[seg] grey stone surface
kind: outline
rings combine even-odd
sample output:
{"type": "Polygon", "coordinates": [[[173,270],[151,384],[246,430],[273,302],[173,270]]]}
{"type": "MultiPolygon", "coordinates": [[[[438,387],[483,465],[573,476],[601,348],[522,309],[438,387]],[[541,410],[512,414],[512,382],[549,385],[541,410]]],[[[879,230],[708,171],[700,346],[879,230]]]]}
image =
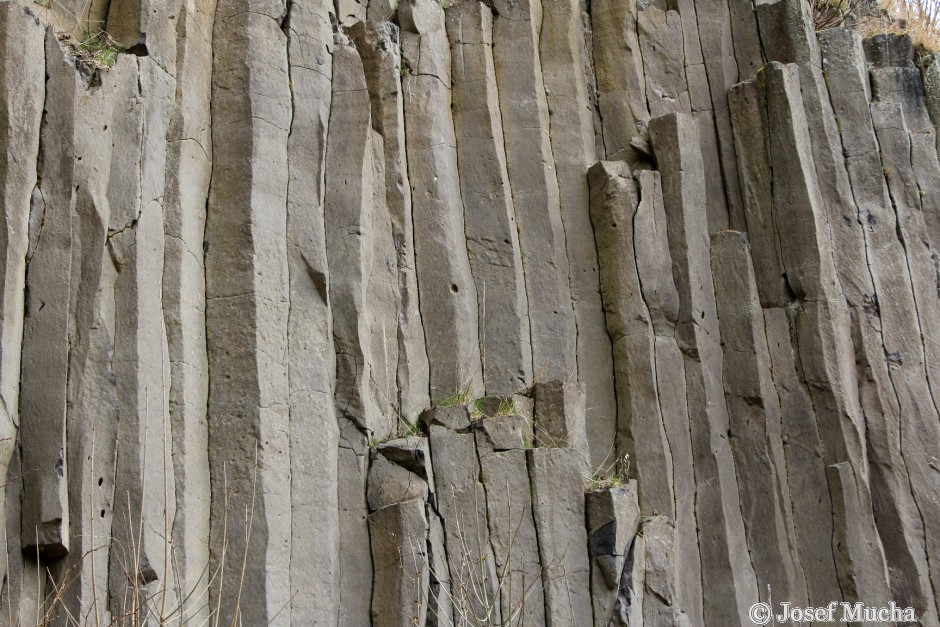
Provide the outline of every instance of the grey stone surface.
{"type": "Polygon", "coordinates": [[[452,53],[453,114],[458,151],[461,191],[464,207],[467,248],[477,294],[484,387],[487,394],[510,394],[524,387],[532,376],[532,357],[527,300],[512,193],[509,183],[492,48],[492,12],[480,2],[460,2],[446,9],[446,22],[452,53]]]}
{"type": "Polygon", "coordinates": [[[396,504],[415,499],[423,501],[427,500],[429,493],[427,481],[423,479],[417,474],[400,465],[391,462],[382,454],[372,455],[372,460],[369,468],[366,492],[369,510],[373,512],[396,504]]]}
{"type": "Polygon", "coordinates": [[[65,430],[70,314],[70,277],[73,252],[70,191],[75,177],[75,165],[72,158],[75,148],[75,113],[78,95],[83,91],[83,79],[68,62],[53,34],[47,31],[45,42],[46,71],[49,77],[46,84],[46,100],[55,104],[44,119],[45,135],[41,138],[42,164],[38,166],[38,176],[46,180],[30,208],[30,237],[26,275],[25,310],[20,399],[20,443],[25,449],[22,464],[33,471],[24,479],[24,503],[23,507],[24,549],[59,557],[68,551],[67,476],[65,430]]]}
{"type": "Polygon", "coordinates": [[[499,580],[500,609],[503,620],[510,624],[546,625],[543,577],[544,568],[540,559],[539,541],[533,516],[532,492],[528,477],[526,455],[523,450],[489,451],[478,435],[477,440],[483,484],[485,488],[488,526],[499,580]]]}
{"type": "Polygon", "coordinates": [[[326,622],[331,620],[340,595],[339,566],[340,533],[337,479],[340,438],[335,395],[336,364],[332,314],[329,304],[329,266],[325,222],[327,140],[332,102],[332,84],[327,78],[333,71],[333,35],[327,12],[330,3],[320,0],[315,3],[291,3],[286,19],[288,66],[292,96],[291,132],[288,139],[287,252],[290,303],[287,352],[290,419],[291,544],[291,615],[326,622]],[[319,530],[314,537],[309,532],[310,528],[319,530]]]}
{"type": "Polygon", "coordinates": [[[398,14],[402,32],[403,89],[409,178],[411,182],[418,286],[430,368],[431,401],[435,401],[461,390],[482,391],[482,374],[477,311],[477,295],[467,254],[463,211],[454,210],[461,206],[456,144],[451,108],[451,53],[445,30],[444,12],[434,0],[409,0],[398,7],[398,14]]]}
{"type": "Polygon", "coordinates": [[[434,407],[425,411],[420,414],[418,419],[425,428],[429,430],[432,425],[437,425],[445,427],[452,430],[463,430],[469,428],[471,423],[471,417],[470,408],[464,404],[459,404],[455,405],[443,406],[434,407]]]}
{"type": "Polygon", "coordinates": [[[541,3],[537,0],[514,2],[499,0],[493,3],[498,16],[493,23],[493,52],[508,171],[519,232],[530,318],[533,377],[539,380],[564,380],[577,376],[577,333],[572,305],[565,229],[560,205],[559,188],[550,135],[550,120],[539,54],[539,37],[542,15],[541,3]]]}
{"type": "MultiPolygon", "coordinates": [[[[2,279],[2,323],[0,327],[0,397],[3,409],[0,413],[0,470],[6,478],[16,444],[17,433],[21,425],[21,364],[23,360],[24,322],[26,298],[27,257],[30,241],[30,214],[34,189],[37,189],[38,159],[40,144],[40,125],[46,94],[44,65],[33,61],[45,58],[45,31],[37,20],[16,4],[0,4],[0,95],[0,118],[5,120],[0,133],[0,202],[5,227],[0,238],[0,275],[2,279]]],[[[40,403],[29,416],[26,430],[41,433],[44,419],[40,397],[31,401],[40,403]]],[[[5,498],[0,508],[0,519],[7,520],[5,498]]],[[[47,357],[36,355],[33,359],[56,359],[54,354],[47,357]]],[[[50,258],[62,253],[49,250],[50,258]]],[[[58,249],[65,243],[60,235],[58,249]]],[[[8,568],[4,565],[0,570],[4,575],[8,568]]],[[[67,95],[62,105],[68,105],[67,95]]],[[[32,284],[38,283],[34,274],[32,284]]],[[[36,518],[34,525],[43,521],[36,518]]]]}
{"type": "Polygon", "coordinates": [[[632,482],[623,486],[587,494],[585,503],[589,555],[591,559],[591,593],[595,625],[606,625],[613,618],[626,558],[639,525],[640,515],[636,483],[632,482]]]}
{"type": "Polygon", "coordinates": [[[286,625],[746,624],[749,605],[760,599],[821,606],[840,601],[913,606],[917,624],[938,625],[940,374],[939,63],[894,33],[864,41],[850,27],[816,32],[805,0],[457,0],[252,0],[18,0],[0,4],[0,460],[5,487],[0,516],[0,622],[27,625],[195,622],[286,625]],[[118,47],[92,51],[89,36],[107,29],[118,47]],[[626,490],[586,497],[602,475],[626,490]]]}
{"type": "Polygon", "coordinates": [[[382,582],[376,588],[372,601],[371,624],[377,626],[397,626],[424,625],[427,618],[428,608],[429,566],[427,551],[428,526],[424,499],[413,499],[389,505],[369,515],[369,526],[375,575],[382,582]]]}
{"type": "Polygon", "coordinates": [[[576,352],[578,377],[585,387],[585,419],[591,464],[595,466],[602,464],[609,454],[610,441],[616,436],[617,416],[611,339],[607,331],[601,301],[597,252],[590,214],[590,191],[584,172],[593,162],[596,151],[593,122],[584,74],[584,43],[581,25],[581,2],[577,0],[544,0],[542,4],[542,20],[539,35],[539,53],[549,114],[551,144],[559,190],[559,205],[564,229],[572,305],[577,334],[576,352]]]}
{"type": "Polygon", "coordinates": [[[244,570],[242,581],[228,578],[210,592],[210,602],[225,623],[237,616],[247,623],[266,623],[291,601],[289,570],[278,566],[290,562],[290,520],[288,370],[285,358],[289,315],[286,239],[288,173],[287,142],[292,108],[284,34],[279,27],[282,7],[262,5],[249,12],[247,2],[219,2],[214,27],[212,107],[213,119],[213,171],[207,210],[205,253],[206,273],[206,320],[209,373],[209,458],[211,501],[210,534],[219,538],[226,529],[228,544],[211,546],[210,572],[222,566],[228,572],[244,570]],[[238,587],[255,591],[251,604],[239,602],[238,587]],[[244,511],[251,514],[246,526],[244,511]]]}
{"type": "Polygon", "coordinates": [[[727,437],[729,422],[721,378],[723,369],[717,313],[707,239],[710,225],[705,206],[705,176],[695,120],[688,115],[674,114],[651,121],[651,133],[654,149],[662,174],[662,183],[669,247],[673,262],[673,273],[679,296],[676,337],[683,354],[692,451],[697,488],[696,515],[699,529],[709,528],[708,535],[700,539],[703,590],[723,590],[716,596],[704,595],[705,622],[744,621],[749,608],[759,594],[745,539],[734,461],[727,437]]]}
{"type": "Polygon", "coordinates": [[[556,448],[570,448],[577,451],[585,465],[589,464],[589,454],[586,437],[585,416],[585,393],[584,384],[559,381],[549,381],[544,383],[537,383],[534,387],[535,404],[534,409],[534,420],[535,442],[537,446],[556,448]]]}
{"type": "Polygon", "coordinates": [[[796,604],[807,602],[806,582],[797,554],[789,481],[783,451],[779,400],[773,384],[762,310],[758,298],[748,242],[744,232],[723,231],[711,237],[711,257],[720,325],[723,341],[725,395],[729,413],[730,441],[737,470],[742,477],[738,484],[749,547],[762,600],[766,601],[770,590],[796,604]]]}
{"type": "MultiPolygon", "coordinates": [[[[413,420],[416,413],[425,407],[429,401],[428,359],[420,310],[415,263],[414,230],[410,181],[408,176],[401,66],[400,30],[391,22],[359,22],[350,30],[350,37],[360,53],[372,104],[372,125],[383,139],[385,202],[390,216],[391,234],[397,254],[398,286],[400,294],[398,312],[398,352],[397,379],[399,411],[405,420],[413,420]]],[[[320,21],[323,27],[329,26],[320,14],[320,21]]]]}
{"type": "MultiPolygon", "coordinates": [[[[654,339],[649,309],[643,297],[638,267],[641,263],[634,247],[633,217],[638,203],[636,185],[625,162],[599,162],[588,171],[592,194],[592,214],[601,264],[602,289],[609,330],[614,343],[620,423],[616,450],[608,457],[620,459],[626,454],[634,461],[639,482],[643,512],[675,516],[672,461],[660,404],[654,352],[654,339]]],[[[537,418],[539,406],[537,397],[537,418]]]]}
{"type": "Polygon", "coordinates": [[[626,3],[615,0],[602,0],[592,3],[591,12],[595,71],[605,159],[624,160],[631,164],[647,161],[647,157],[630,146],[635,138],[644,138],[648,136],[647,126],[650,118],[646,97],[645,77],[642,54],[637,32],[637,8],[635,3],[626,3]]]}
{"type": "Polygon", "coordinates": [[[577,450],[560,448],[537,448],[526,451],[529,478],[532,485],[532,501],[533,515],[539,540],[539,552],[542,569],[542,584],[545,596],[546,625],[564,624],[568,625],[591,624],[592,608],[589,580],[590,566],[587,552],[583,549],[587,544],[585,525],[585,508],[581,478],[581,460],[577,450]]]}
{"type": "Polygon", "coordinates": [[[437,506],[443,525],[449,571],[450,597],[456,622],[474,624],[490,621],[499,622],[501,614],[499,575],[487,523],[487,495],[481,480],[481,468],[473,433],[459,434],[439,426],[430,426],[430,441],[433,458],[437,506]]]}
{"type": "Polygon", "coordinates": [[[830,30],[820,40],[833,107],[842,121],[840,129],[853,190],[868,227],[865,231],[870,269],[877,294],[877,319],[881,324],[883,352],[868,363],[869,377],[884,379],[894,392],[874,407],[874,399],[862,398],[864,411],[873,417],[867,419],[873,502],[879,514],[876,519],[884,546],[894,597],[906,597],[928,623],[936,614],[927,573],[928,540],[922,540],[915,501],[924,501],[926,497],[915,498],[917,490],[905,477],[911,472],[905,460],[904,445],[895,436],[912,417],[935,413],[932,403],[925,406],[923,399],[930,397],[925,351],[931,350],[924,342],[923,349],[911,351],[905,348],[924,333],[911,277],[913,265],[909,254],[914,252],[897,233],[895,211],[901,212],[901,206],[892,207],[887,175],[879,171],[890,152],[881,153],[869,109],[867,69],[859,35],[847,30],[830,30]],[[878,356],[903,353],[906,358],[891,364],[878,356]]]}
{"type": "Polygon", "coordinates": [[[182,589],[192,593],[183,606],[196,621],[207,620],[209,610],[195,600],[204,595],[209,579],[204,568],[209,560],[209,527],[210,491],[207,408],[209,387],[206,344],[206,291],[203,247],[205,240],[206,206],[212,168],[211,118],[212,24],[216,4],[214,0],[205,0],[194,4],[177,24],[176,76],[177,82],[167,132],[165,196],[163,201],[164,259],[162,290],[162,311],[166,330],[169,367],[168,411],[172,438],[172,460],[177,506],[173,530],[173,557],[182,589]]]}

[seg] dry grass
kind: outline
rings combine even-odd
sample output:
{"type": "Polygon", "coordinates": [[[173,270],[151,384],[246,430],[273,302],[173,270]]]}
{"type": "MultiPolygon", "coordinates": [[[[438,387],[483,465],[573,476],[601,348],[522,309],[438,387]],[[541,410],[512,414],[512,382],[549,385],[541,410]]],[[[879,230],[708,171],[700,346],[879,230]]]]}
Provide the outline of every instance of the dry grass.
{"type": "Polygon", "coordinates": [[[866,37],[882,34],[905,34],[910,37],[919,56],[940,51],[940,0],[805,0],[811,9],[816,29],[821,30],[850,24],[866,37]]]}
{"type": "Polygon", "coordinates": [[[880,14],[873,14],[862,20],[858,26],[863,35],[868,36],[888,33],[909,35],[919,56],[940,51],[940,0],[879,0],[880,14]]]}
{"type": "Polygon", "coordinates": [[[819,30],[841,26],[850,16],[864,5],[868,3],[868,0],[806,0],[810,6],[814,20],[815,28],[819,30]]]}
{"type": "Polygon", "coordinates": [[[75,58],[91,70],[104,70],[111,69],[117,61],[117,57],[122,49],[105,31],[101,30],[94,34],[86,32],[82,33],[80,37],[74,37],[68,34],[59,34],[59,40],[67,46],[75,58]]]}

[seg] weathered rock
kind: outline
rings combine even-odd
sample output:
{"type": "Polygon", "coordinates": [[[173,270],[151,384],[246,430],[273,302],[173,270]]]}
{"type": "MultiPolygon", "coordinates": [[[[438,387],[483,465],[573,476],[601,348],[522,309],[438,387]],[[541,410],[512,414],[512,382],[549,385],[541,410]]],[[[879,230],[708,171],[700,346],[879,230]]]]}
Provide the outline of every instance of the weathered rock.
{"type": "MultiPolygon", "coordinates": [[[[643,602],[645,581],[646,550],[644,537],[638,534],[634,537],[627,554],[612,617],[610,624],[622,627],[641,623],[643,619],[643,602]]],[[[606,627],[607,622],[602,623],[606,627]]]]}
{"type": "Polygon", "coordinates": [[[493,4],[498,14],[493,25],[494,62],[502,117],[507,166],[519,232],[530,318],[533,376],[542,380],[563,379],[577,376],[576,345],[577,334],[572,308],[565,234],[559,201],[559,190],[550,138],[550,121],[539,55],[539,31],[541,27],[541,4],[536,0],[510,3],[500,0],[493,4]]]}
{"type": "Polygon", "coordinates": [[[534,423],[536,443],[540,446],[575,449],[582,457],[585,464],[589,463],[589,455],[586,438],[585,421],[585,392],[584,385],[560,381],[551,381],[543,383],[537,383],[534,387],[535,402],[534,413],[534,423]]]}
{"type": "Polygon", "coordinates": [[[353,422],[340,416],[338,420],[340,437],[337,465],[338,524],[339,528],[337,579],[339,589],[338,610],[338,625],[351,627],[369,623],[372,601],[373,564],[371,557],[369,529],[367,519],[369,512],[367,501],[367,492],[369,468],[369,455],[368,440],[353,422]]]}
{"type": "Polygon", "coordinates": [[[291,615],[325,623],[333,621],[340,594],[339,565],[340,530],[337,481],[340,438],[335,393],[336,366],[332,313],[330,309],[325,214],[327,136],[332,98],[333,35],[328,13],[333,4],[326,0],[311,3],[290,3],[284,27],[288,35],[288,68],[292,97],[291,131],[288,139],[287,252],[290,303],[287,352],[290,417],[291,547],[291,615]],[[310,535],[309,529],[318,529],[317,535],[310,535]]]}
{"type": "Polygon", "coordinates": [[[612,0],[601,0],[591,4],[594,60],[598,95],[598,106],[602,123],[604,150],[605,158],[609,160],[623,160],[633,164],[648,160],[646,155],[639,153],[630,145],[635,137],[644,138],[648,136],[647,126],[650,118],[646,98],[645,78],[642,54],[637,32],[637,7],[635,3],[612,0]]]}
{"type": "Polygon", "coordinates": [[[677,605],[694,623],[703,620],[703,597],[700,555],[695,506],[696,488],[687,399],[684,359],[674,335],[679,307],[679,297],[674,283],[666,217],[659,173],[642,171],[635,174],[641,198],[634,219],[634,244],[638,259],[643,260],[638,270],[643,297],[648,306],[655,334],[654,342],[656,381],[660,394],[661,411],[671,454],[673,471],[673,490],[675,497],[676,555],[682,566],[677,579],[677,605]]]}
{"type": "Polygon", "coordinates": [[[524,417],[516,415],[506,415],[508,416],[485,417],[480,421],[481,428],[487,439],[488,443],[494,451],[517,450],[523,450],[532,445],[534,438],[531,425],[524,417]]]}
{"type": "Polygon", "coordinates": [[[466,404],[456,404],[458,405],[439,406],[426,410],[419,415],[419,421],[428,431],[432,425],[438,425],[455,431],[469,428],[471,423],[471,417],[470,410],[466,404]]]}
{"type": "Polygon", "coordinates": [[[394,626],[425,625],[428,609],[429,565],[427,551],[428,523],[425,514],[425,504],[423,498],[398,503],[380,509],[369,516],[369,526],[375,575],[381,578],[381,585],[377,586],[372,601],[371,624],[379,626],[394,626]]]}
{"type": "Polygon", "coordinates": [[[746,227],[749,239],[754,249],[761,253],[754,255],[753,264],[761,305],[768,308],[785,306],[791,298],[778,248],[778,236],[773,218],[773,172],[771,166],[767,115],[756,78],[734,85],[729,93],[729,102],[737,147],[746,227]]]}
{"type": "MultiPolygon", "coordinates": [[[[419,303],[415,265],[414,228],[410,182],[408,174],[401,67],[400,32],[392,22],[371,23],[358,22],[351,30],[350,35],[360,54],[371,98],[373,128],[383,136],[385,199],[391,221],[391,234],[397,253],[397,261],[399,298],[397,388],[401,416],[410,421],[429,401],[428,358],[419,303]]],[[[370,14],[373,10],[374,1],[370,6],[370,14]]]]}
{"type": "MultiPolygon", "coordinates": [[[[922,356],[911,351],[895,348],[897,352],[886,355],[890,371],[905,383],[919,379],[921,358],[927,380],[933,391],[937,359],[936,347],[932,345],[939,302],[936,297],[936,253],[923,233],[929,232],[925,222],[926,217],[921,205],[921,192],[912,162],[912,138],[907,126],[905,113],[901,105],[874,103],[871,111],[888,189],[896,217],[896,228],[904,244],[915,306],[914,310],[919,320],[915,337],[922,336],[924,349],[922,356]]],[[[936,407],[935,401],[924,407],[924,395],[912,391],[908,408],[895,429],[890,430],[892,444],[898,441],[910,481],[910,487],[918,506],[924,527],[927,555],[930,555],[934,534],[930,530],[934,519],[925,513],[936,505],[935,486],[917,481],[913,477],[932,476],[923,465],[925,445],[924,430],[929,433],[936,429],[937,421],[925,417],[936,407]]],[[[935,585],[936,574],[931,572],[931,580],[935,585]]],[[[931,401],[936,399],[936,392],[930,395],[931,401]]],[[[910,346],[910,339],[904,344],[910,346]]]]}
{"type": "Polygon", "coordinates": [[[461,390],[482,391],[482,377],[477,316],[477,296],[466,251],[464,214],[454,209],[461,206],[456,145],[451,109],[451,55],[446,35],[443,10],[432,0],[409,0],[400,5],[398,11],[402,31],[403,85],[408,167],[412,190],[418,286],[428,353],[432,402],[461,390]]]}
{"type": "MultiPolygon", "coordinates": [[[[107,5],[107,24],[102,22],[95,26],[105,32],[122,47],[139,56],[149,56],[170,75],[174,74],[177,51],[176,13],[178,4],[157,0],[117,0],[107,5]]],[[[88,37],[95,33],[93,29],[87,28],[81,37],[88,37]]]]}
{"type": "Polygon", "coordinates": [[[427,623],[427,627],[443,627],[454,624],[454,606],[452,601],[449,570],[445,546],[445,537],[441,519],[429,504],[426,511],[429,526],[427,550],[428,554],[428,562],[430,566],[427,623]]]}
{"type": "Polygon", "coordinates": [[[591,558],[591,589],[594,619],[594,624],[600,626],[607,625],[613,616],[618,595],[626,558],[640,521],[640,513],[636,483],[632,482],[624,486],[586,494],[586,517],[589,554],[591,558]]]}
{"type": "Polygon", "coordinates": [[[377,444],[374,448],[375,452],[389,461],[414,473],[426,481],[432,490],[434,485],[429,443],[427,437],[411,436],[411,437],[396,439],[377,444]]]}
{"type": "Polygon", "coordinates": [[[767,601],[766,591],[771,590],[795,604],[805,603],[807,599],[806,583],[797,555],[790,490],[782,444],[782,432],[779,401],[773,385],[763,320],[746,235],[739,232],[725,231],[711,236],[711,257],[724,355],[724,386],[729,415],[729,436],[737,470],[745,479],[738,483],[749,548],[762,600],[767,601]]]}
{"type": "MultiPolygon", "coordinates": [[[[2,279],[0,326],[0,402],[0,473],[6,478],[16,444],[17,431],[21,424],[21,361],[23,353],[27,260],[30,237],[30,220],[31,200],[37,185],[37,160],[40,144],[40,126],[46,94],[44,67],[34,60],[45,58],[45,32],[37,20],[15,3],[0,5],[0,115],[4,123],[0,128],[0,202],[4,227],[0,236],[0,275],[2,279]]],[[[27,432],[42,433],[43,416],[35,411],[27,418],[34,423],[26,426],[27,432]]],[[[5,509],[6,499],[2,499],[0,506],[0,521],[6,521],[11,514],[5,509]]],[[[5,563],[0,569],[0,575],[8,576],[5,563]]],[[[31,283],[35,286],[38,277],[34,277],[31,283]]],[[[26,544],[35,543],[26,538],[26,544]]],[[[45,522],[37,519],[33,524],[45,522]]]]}
{"type": "Polygon", "coordinates": [[[37,174],[43,181],[30,211],[30,235],[27,270],[20,399],[20,445],[24,447],[22,464],[31,471],[24,480],[23,526],[24,549],[39,556],[60,557],[69,551],[67,489],[68,473],[65,436],[69,354],[70,301],[73,240],[71,225],[71,189],[76,178],[75,149],[75,115],[84,86],[83,78],[70,63],[52,32],[45,36],[46,71],[49,77],[46,83],[46,100],[56,104],[44,115],[40,149],[44,155],[37,174]]]}
{"type": "Polygon", "coordinates": [[[329,135],[326,148],[327,178],[324,203],[326,250],[330,273],[329,296],[333,313],[333,330],[336,358],[336,383],[335,400],[338,413],[354,421],[361,429],[376,432],[381,439],[392,431],[382,415],[379,396],[372,385],[373,369],[380,365],[374,362],[371,340],[371,311],[368,307],[372,284],[373,241],[377,237],[374,220],[375,208],[373,193],[373,151],[370,102],[360,59],[355,49],[346,45],[336,45],[333,54],[333,99],[329,124],[334,132],[329,135]]]}
{"type": "Polygon", "coordinates": [[[452,49],[453,110],[468,254],[477,294],[484,384],[487,394],[510,394],[526,385],[532,374],[528,308],[514,207],[506,165],[506,158],[492,53],[492,13],[485,5],[474,1],[457,3],[446,10],[447,30],[452,49]]]}
{"type": "Polygon", "coordinates": [[[582,620],[587,624],[592,612],[589,580],[590,566],[586,551],[585,514],[581,471],[582,463],[577,450],[558,448],[536,448],[526,451],[529,476],[532,487],[532,509],[537,532],[545,602],[546,624],[577,624],[582,620]]]}
{"type": "Polygon", "coordinates": [[[212,545],[210,573],[223,566],[226,572],[243,572],[241,577],[222,580],[220,587],[211,587],[210,604],[218,609],[221,622],[229,622],[236,616],[246,623],[266,623],[291,602],[290,571],[282,566],[290,561],[291,516],[287,344],[289,310],[286,245],[287,145],[291,115],[291,99],[284,34],[279,27],[281,7],[263,5],[252,8],[240,0],[220,1],[214,25],[213,84],[213,169],[206,224],[206,321],[209,362],[209,463],[211,482],[211,535],[218,538],[226,529],[227,546],[212,545]],[[239,602],[239,588],[257,591],[252,603],[239,602]],[[250,512],[249,524],[244,524],[244,512],[250,512]]]}
{"type": "Polygon", "coordinates": [[[500,607],[502,619],[512,623],[542,625],[546,623],[542,574],[543,570],[539,552],[539,542],[533,517],[532,495],[526,465],[526,454],[521,450],[487,451],[478,434],[477,443],[486,497],[488,527],[499,581],[500,607]]]}
{"type": "Polygon", "coordinates": [[[383,508],[414,499],[427,500],[429,492],[427,482],[415,473],[388,460],[384,455],[377,454],[372,456],[372,462],[369,466],[367,488],[367,499],[370,511],[374,512],[383,508]]]}
{"type": "Polygon", "coordinates": [[[577,336],[576,352],[578,377],[585,387],[585,420],[591,465],[602,465],[609,454],[610,443],[617,435],[617,408],[614,390],[614,373],[611,340],[606,328],[601,299],[597,253],[590,213],[590,189],[583,172],[594,162],[595,152],[593,120],[588,104],[587,84],[584,78],[583,41],[579,0],[547,0],[542,3],[542,18],[539,36],[539,50],[549,115],[552,150],[559,190],[559,203],[565,236],[571,297],[577,336]]]}
{"type": "MultiPolygon", "coordinates": [[[[627,164],[623,162],[600,162],[591,168],[588,175],[592,190],[592,214],[601,264],[602,287],[609,330],[614,343],[620,423],[616,450],[611,457],[622,458],[625,454],[635,461],[643,511],[671,516],[675,515],[671,456],[661,413],[656,376],[653,335],[649,311],[642,295],[638,267],[639,263],[634,246],[633,216],[638,202],[636,187],[627,164]]],[[[536,415],[538,422],[540,403],[537,396],[536,415]]]]}
{"type": "Polygon", "coordinates": [[[656,117],[676,112],[691,113],[691,105],[685,73],[681,18],[677,11],[664,11],[655,7],[649,7],[637,13],[638,30],[645,76],[646,94],[651,117],[656,117]]]}
{"type": "Polygon", "coordinates": [[[867,418],[867,432],[873,503],[891,577],[893,596],[917,608],[925,622],[930,622],[936,612],[925,560],[928,550],[921,538],[919,515],[914,515],[916,491],[907,478],[910,472],[905,461],[904,444],[896,435],[908,430],[901,425],[924,414],[936,414],[931,402],[926,407],[923,400],[930,397],[925,357],[932,350],[925,343],[922,350],[908,350],[911,343],[917,345],[916,337],[925,337],[910,271],[918,263],[912,246],[906,246],[898,236],[896,211],[902,213],[903,202],[893,208],[884,170],[890,150],[881,153],[869,110],[867,69],[859,36],[851,31],[832,29],[820,38],[833,107],[839,117],[846,164],[860,211],[864,217],[869,265],[876,290],[874,312],[865,309],[869,319],[876,318],[881,324],[882,344],[873,351],[875,358],[865,363],[867,373],[860,373],[859,380],[881,378],[894,393],[877,403],[863,394],[862,402],[867,418]],[[883,355],[904,355],[903,359],[890,362],[883,355]]]}
{"type": "Polygon", "coordinates": [[[164,264],[162,288],[162,313],[166,329],[169,369],[168,408],[173,451],[171,455],[176,496],[176,515],[173,527],[173,559],[184,595],[184,610],[196,623],[208,619],[208,609],[197,600],[206,598],[208,582],[205,566],[209,561],[210,478],[209,474],[207,409],[209,384],[206,342],[206,279],[203,248],[205,241],[206,207],[212,169],[212,136],[210,124],[212,57],[212,22],[216,0],[204,0],[194,4],[176,23],[176,91],[167,131],[165,194],[163,201],[164,225],[164,264]]]}
{"type": "Polygon", "coordinates": [[[706,622],[744,621],[758,593],[745,539],[734,464],[727,436],[729,425],[721,378],[722,364],[717,314],[707,241],[709,226],[705,208],[705,179],[695,120],[688,116],[675,114],[653,120],[650,126],[654,149],[662,174],[662,183],[669,247],[673,261],[673,273],[680,303],[677,319],[676,337],[684,359],[687,401],[697,493],[696,518],[704,539],[700,539],[703,590],[722,590],[716,597],[704,594],[704,616],[706,622]]]}
{"type": "Polygon", "coordinates": [[[780,402],[784,452],[786,456],[793,511],[801,517],[796,520],[795,532],[799,557],[807,583],[807,591],[811,603],[822,604],[828,599],[838,599],[842,596],[833,558],[831,502],[823,452],[810,394],[799,379],[786,309],[771,308],[764,311],[765,329],[774,384],[780,402]],[[799,524],[801,518],[814,520],[813,525],[799,524]]]}
{"type": "MultiPolygon", "coordinates": [[[[167,560],[165,539],[154,529],[134,532],[142,520],[174,519],[176,507],[175,484],[172,464],[153,462],[171,458],[168,392],[164,383],[169,377],[169,357],[160,300],[164,268],[164,219],[161,199],[164,195],[166,152],[152,148],[163,140],[173,93],[167,75],[149,58],[141,60],[120,59],[136,82],[122,81],[114,96],[114,109],[122,115],[112,122],[111,176],[107,187],[107,250],[117,271],[114,281],[113,367],[119,420],[117,432],[114,490],[118,500],[114,512],[112,538],[121,546],[136,546],[136,556],[125,553],[125,564],[109,569],[112,604],[117,615],[132,611],[134,600],[127,601],[129,578],[148,583],[160,577],[168,588],[168,603],[177,603],[174,566],[167,560]],[[128,573],[128,564],[138,571],[128,573]]],[[[87,366],[85,375],[90,379],[96,369],[87,366]]]]}
{"type": "Polygon", "coordinates": [[[476,449],[474,433],[458,434],[440,426],[430,426],[430,441],[433,457],[437,505],[444,527],[450,586],[450,599],[453,605],[455,620],[475,624],[489,620],[499,623],[500,609],[499,576],[487,525],[487,500],[484,486],[480,482],[481,468],[476,449]]]}
{"type": "MultiPolygon", "coordinates": [[[[772,141],[771,164],[781,178],[774,188],[776,207],[792,207],[785,225],[778,213],[775,217],[788,281],[799,300],[787,309],[801,365],[800,375],[811,396],[819,425],[821,441],[828,465],[846,461],[868,467],[863,440],[857,380],[848,365],[854,362],[848,311],[834,289],[838,284],[816,172],[805,165],[812,163],[809,132],[794,68],[774,63],[766,71],[766,96],[772,141]],[[800,228],[792,228],[794,218],[800,228]]],[[[864,547],[848,550],[853,558],[867,557],[868,561],[850,567],[837,561],[843,591],[847,590],[846,580],[856,568],[866,570],[870,575],[868,582],[878,581],[875,573],[886,575],[881,585],[887,587],[886,572],[880,542],[863,542],[864,547]]],[[[860,508],[871,507],[871,498],[866,475],[853,474],[842,489],[853,494],[849,500],[860,508]]],[[[874,518],[856,511],[858,525],[874,530],[874,518]]],[[[875,598],[884,597],[885,589],[872,588],[862,593],[875,598]]],[[[852,542],[860,540],[861,536],[853,534],[846,539],[852,542]]],[[[876,538],[878,533],[872,530],[867,538],[876,538]]],[[[834,516],[844,515],[836,510],[834,505],[834,516]]]]}
{"type": "Polygon", "coordinates": [[[905,34],[883,33],[864,39],[864,52],[867,62],[876,68],[896,67],[901,68],[914,68],[914,45],[911,37],[905,34]]]}

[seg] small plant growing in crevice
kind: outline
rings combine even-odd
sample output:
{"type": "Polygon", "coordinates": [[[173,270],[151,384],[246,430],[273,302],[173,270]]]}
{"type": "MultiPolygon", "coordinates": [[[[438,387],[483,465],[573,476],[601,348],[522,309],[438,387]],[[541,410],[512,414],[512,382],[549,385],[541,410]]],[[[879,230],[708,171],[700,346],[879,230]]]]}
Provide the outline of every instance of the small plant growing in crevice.
{"type": "Polygon", "coordinates": [[[520,413],[513,399],[507,398],[502,401],[498,407],[495,416],[500,417],[517,415],[520,413]]]}
{"type": "Polygon", "coordinates": [[[113,68],[119,55],[123,49],[107,32],[100,30],[96,33],[84,32],[78,38],[68,35],[60,35],[59,39],[68,47],[76,59],[93,69],[99,70],[113,68]]]}
{"type": "Polygon", "coordinates": [[[472,391],[468,388],[465,388],[458,390],[452,395],[439,399],[436,404],[437,407],[450,407],[470,404],[471,402],[475,402],[472,391]]]}
{"type": "Polygon", "coordinates": [[[591,475],[585,477],[585,492],[598,492],[617,488],[625,484],[628,479],[630,467],[630,457],[628,453],[621,458],[616,459],[608,465],[603,464],[595,469],[591,475]]]}

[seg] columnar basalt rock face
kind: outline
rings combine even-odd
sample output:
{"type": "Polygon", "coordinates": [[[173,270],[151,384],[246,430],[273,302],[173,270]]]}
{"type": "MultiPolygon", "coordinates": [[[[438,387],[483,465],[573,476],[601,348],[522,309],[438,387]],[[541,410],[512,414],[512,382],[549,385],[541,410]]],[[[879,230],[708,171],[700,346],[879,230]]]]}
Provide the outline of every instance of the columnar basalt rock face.
{"type": "Polygon", "coordinates": [[[847,27],[815,33],[806,0],[494,0],[263,0],[130,0],[41,3],[0,1],[0,467],[4,474],[0,623],[15,625],[227,624],[318,625],[744,625],[755,601],[822,607],[837,602],[913,607],[917,624],[940,626],[940,199],[940,63],[895,34],[866,40],[847,27]],[[95,58],[72,37],[101,28],[120,46],[95,58]]]}

